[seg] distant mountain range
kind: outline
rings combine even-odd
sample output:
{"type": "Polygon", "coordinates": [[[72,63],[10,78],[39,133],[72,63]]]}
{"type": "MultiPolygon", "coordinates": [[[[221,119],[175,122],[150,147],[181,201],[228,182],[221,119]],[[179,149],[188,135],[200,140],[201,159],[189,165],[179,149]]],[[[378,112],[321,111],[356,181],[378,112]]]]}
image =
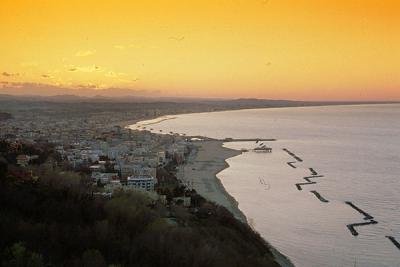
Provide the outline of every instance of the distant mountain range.
{"type": "Polygon", "coordinates": [[[159,91],[140,89],[114,88],[109,88],[99,89],[95,87],[91,86],[81,86],[76,89],[60,86],[38,83],[28,83],[6,82],[1,82],[0,90],[0,94],[4,94],[18,96],[40,96],[47,97],[68,96],[91,97],[95,97],[99,98],[104,97],[127,97],[148,96],[157,95],[159,91]]]}
{"type": "Polygon", "coordinates": [[[395,101],[305,101],[283,100],[261,99],[251,98],[229,99],[213,99],[195,98],[161,97],[130,96],[120,97],[114,97],[98,95],[95,95],[91,97],[87,96],[69,95],[40,96],[38,95],[18,95],[0,94],[0,111],[2,111],[2,106],[5,107],[12,103],[20,105],[22,103],[26,103],[32,105],[28,103],[55,103],[75,104],[79,103],[106,104],[118,103],[122,104],[137,103],[152,104],[150,103],[167,104],[171,105],[172,103],[199,105],[212,107],[217,110],[240,109],[262,108],[277,107],[319,106],[326,105],[340,105],[363,104],[375,104],[400,103],[395,101]]]}
{"type": "MultiPolygon", "coordinates": [[[[99,102],[157,102],[161,101],[174,102],[186,102],[209,103],[220,103],[236,105],[264,105],[267,103],[279,105],[296,104],[302,103],[306,104],[313,103],[339,104],[341,103],[345,104],[354,103],[358,104],[361,103],[399,103],[400,101],[315,101],[283,100],[250,98],[227,99],[219,98],[205,98],[183,97],[171,97],[149,96],[142,96],[133,94],[121,96],[115,95],[108,95],[112,89],[105,89],[106,95],[103,94],[94,94],[90,96],[71,94],[39,95],[41,94],[4,94],[0,88],[0,100],[16,100],[51,101],[69,102],[72,101],[84,102],[88,101],[99,102]]],[[[102,89],[100,93],[104,93],[102,89]]],[[[96,89],[91,91],[97,91],[96,89]]]]}
{"type": "Polygon", "coordinates": [[[123,88],[110,88],[100,89],[88,86],[83,86],[79,89],[75,89],[47,84],[35,83],[22,83],[0,82],[0,100],[13,100],[36,101],[63,102],[185,102],[183,103],[192,102],[217,105],[219,104],[243,107],[249,106],[253,107],[278,106],[320,105],[345,104],[376,103],[396,103],[396,101],[305,101],[283,100],[260,99],[252,98],[231,99],[211,98],[166,97],[160,97],[158,91],[129,89],[123,88]]]}
{"type": "Polygon", "coordinates": [[[105,96],[101,95],[87,96],[83,96],[70,94],[66,94],[50,96],[35,95],[31,94],[27,95],[23,95],[1,94],[0,92],[0,100],[20,101],[18,100],[27,101],[35,101],[58,102],[193,102],[224,101],[219,99],[213,99],[191,98],[176,97],[136,96],[133,95],[129,96],[105,96]]]}

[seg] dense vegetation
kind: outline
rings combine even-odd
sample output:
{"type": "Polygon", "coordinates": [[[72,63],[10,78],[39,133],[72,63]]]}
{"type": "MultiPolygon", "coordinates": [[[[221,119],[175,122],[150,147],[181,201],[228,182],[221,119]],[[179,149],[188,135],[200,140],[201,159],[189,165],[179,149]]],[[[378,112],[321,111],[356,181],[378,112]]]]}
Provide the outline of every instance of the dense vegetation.
{"type": "Polygon", "coordinates": [[[224,208],[208,202],[192,191],[193,208],[185,208],[179,205],[165,205],[152,201],[147,197],[139,193],[116,193],[111,199],[93,196],[84,178],[77,173],[61,171],[45,164],[29,167],[29,172],[11,164],[6,160],[11,156],[3,154],[0,161],[0,252],[2,266],[278,266],[273,260],[266,243],[245,224],[238,221],[224,208]],[[24,177],[15,173],[25,173],[24,177]]]}

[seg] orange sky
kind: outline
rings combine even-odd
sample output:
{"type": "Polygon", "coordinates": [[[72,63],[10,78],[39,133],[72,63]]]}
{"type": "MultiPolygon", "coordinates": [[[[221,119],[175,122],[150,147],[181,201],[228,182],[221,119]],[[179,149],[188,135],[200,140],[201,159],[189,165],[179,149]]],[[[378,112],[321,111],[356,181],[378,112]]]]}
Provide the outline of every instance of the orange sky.
{"type": "Polygon", "coordinates": [[[18,91],[24,88],[46,86],[50,88],[129,88],[146,95],[168,96],[223,97],[231,98],[242,97],[275,98],[315,100],[323,99],[330,100],[400,100],[400,0],[337,0],[333,1],[313,0],[151,0],[146,1],[58,0],[1,0],[0,13],[0,92],[18,91]]]}

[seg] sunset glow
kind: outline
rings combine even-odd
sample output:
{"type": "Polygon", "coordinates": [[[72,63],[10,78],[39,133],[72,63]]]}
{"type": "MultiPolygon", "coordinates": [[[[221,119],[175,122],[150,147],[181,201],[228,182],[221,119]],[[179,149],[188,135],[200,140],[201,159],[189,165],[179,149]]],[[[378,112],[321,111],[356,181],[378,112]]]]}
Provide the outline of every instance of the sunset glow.
{"type": "Polygon", "coordinates": [[[98,1],[2,0],[0,11],[0,93],[18,93],[21,88],[31,88],[32,95],[38,87],[69,89],[81,90],[86,89],[133,89],[138,95],[159,96],[235,98],[244,97],[314,100],[400,100],[400,2],[396,0],[343,0],[331,1],[309,0],[220,0],[98,1]]]}

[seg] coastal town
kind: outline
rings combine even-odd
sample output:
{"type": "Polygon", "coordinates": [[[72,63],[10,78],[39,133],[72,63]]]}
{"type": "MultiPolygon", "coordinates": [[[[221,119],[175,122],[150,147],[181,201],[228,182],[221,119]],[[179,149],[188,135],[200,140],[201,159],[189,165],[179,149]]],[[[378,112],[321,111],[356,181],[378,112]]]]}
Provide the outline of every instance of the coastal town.
{"type": "MultiPolygon", "coordinates": [[[[3,239],[1,251],[7,261],[12,263],[18,256],[13,251],[25,250],[24,265],[47,266],[46,263],[61,263],[76,266],[108,266],[131,266],[138,263],[152,263],[144,266],[160,266],[161,262],[173,262],[175,266],[240,266],[292,266],[281,262],[289,262],[269,245],[247,224],[245,216],[238,209],[236,201],[229,196],[214,174],[226,167],[225,159],[242,152],[228,149],[222,147],[223,140],[204,140],[174,133],[165,134],[148,131],[152,127],[127,127],[137,122],[179,112],[198,111],[192,104],[153,103],[153,105],[135,104],[143,108],[120,109],[127,103],[99,103],[87,105],[80,103],[30,103],[25,107],[23,102],[5,102],[0,113],[0,199],[2,203],[1,213],[7,219],[0,223],[3,239]],[[218,247],[219,253],[210,256],[209,245],[218,247]],[[65,250],[65,242],[76,243],[69,252],[65,250]],[[38,231],[38,225],[42,225],[51,231],[38,231]],[[151,250],[155,243],[164,249],[151,250]],[[214,159],[209,153],[221,154],[214,159]],[[185,257],[179,251],[186,251],[185,257]],[[130,253],[136,257],[126,257],[130,253]],[[242,250],[247,253],[235,253],[242,250]]],[[[199,110],[213,110],[221,107],[199,106],[199,110]]]]}
{"type": "MultiPolygon", "coordinates": [[[[46,162],[63,170],[73,171],[87,176],[94,185],[95,194],[111,195],[116,189],[127,190],[140,190],[154,196],[159,197],[156,192],[163,192],[162,179],[167,176],[173,176],[176,184],[188,187],[189,178],[182,175],[177,167],[185,162],[185,157],[189,156],[191,151],[196,152],[196,138],[190,138],[183,134],[171,133],[163,133],[155,134],[150,131],[151,127],[146,127],[131,129],[127,127],[137,122],[156,118],[164,115],[193,112],[227,110],[232,108],[230,102],[187,103],[165,102],[148,103],[144,102],[98,102],[93,100],[84,102],[70,102],[70,98],[50,99],[52,98],[37,99],[15,98],[5,97],[0,99],[1,108],[0,133],[0,139],[9,143],[11,148],[15,148],[15,165],[29,169],[37,160],[38,155],[30,153],[24,153],[20,148],[24,145],[51,147],[52,155],[46,162]]],[[[262,104],[263,106],[282,104],[268,101],[264,102],[247,100],[235,108],[252,107],[262,104]]],[[[258,150],[263,151],[267,148],[260,141],[258,150]]],[[[220,141],[233,141],[230,137],[220,141]]],[[[245,139],[235,141],[251,141],[245,139]]],[[[82,101],[86,99],[73,98],[82,101]]],[[[214,177],[215,173],[210,175],[214,177]]]]}
{"type": "MultiPolygon", "coordinates": [[[[188,191],[193,190],[193,176],[202,179],[202,184],[197,183],[195,187],[200,194],[217,203],[226,207],[241,221],[246,222],[245,217],[232,202],[219,184],[211,186],[209,180],[214,180],[217,173],[226,167],[225,159],[239,153],[221,147],[223,141],[256,141],[257,146],[253,152],[272,152],[269,148],[258,139],[235,139],[229,138],[218,140],[209,138],[208,143],[201,143],[209,150],[227,155],[223,157],[213,159],[217,166],[213,166],[207,171],[208,166],[197,166],[192,162],[187,162],[187,159],[192,159],[198,152],[199,137],[190,137],[183,134],[172,133],[164,134],[160,133],[156,134],[151,132],[151,127],[140,126],[130,129],[129,125],[141,120],[163,114],[157,110],[150,112],[146,111],[133,114],[119,112],[90,114],[90,116],[62,116],[58,113],[54,114],[22,112],[0,121],[0,140],[7,142],[14,152],[16,165],[27,170],[31,170],[41,156],[33,152],[27,153],[21,148],[25,145],[36,146],[44,146],[52,150],[52,157],[46,157],[46,163],[61,170],[66,170],[78,173],[86,177],[85,181],[90,184],[94,195],[107,197],[111,197],[115,190],[129,191],[134,190],[145,194],[156,201],[161,201],[166,205],[167,199],[182,202],[186,207],[190,207],[191,203],[190,195],[181,193],[176,195],[169,193],[181,187],[188,191]],[[172,178],[175,188],[169,186],[172,178]],[[128,116],[140,119],[129,120],[128,116]],[[197,169],[203,170],[198,173],[197,169]]],[[[213,158],[208,153],[205,158],[213,158]]],[[[275,139],[264,139],[264,141],[272,141],[275,139]]],[[[32,171],[27,171],[27,175],[31,175],[32,171]]]]}
{"type": "Polygon", "coordinates": [[[21,149],[24,144],[33,145],[41,145],[45,144],[53,148],[56,156],[55,158],[49,158],[50,164],[74,171],[87,174],[93,184],[94,193],[106,196],[111,196],[115,190],[138,190],[158,199],[158,195],[154,193],[157,189],[159,170],[168,166],[182,164],[191,146],[187,138],[177,135],[165,135],[153,134],[148,131],[132,130],[112,123],[115,117],[98,116],[90,119],[64,119],[38,116],[24,117],[22,118],[5,120],[0,123],[0,139],[9,143],[16,150],[16,165],[27,168],[38,159],[39,155],[23,153],[21,149]]]}

